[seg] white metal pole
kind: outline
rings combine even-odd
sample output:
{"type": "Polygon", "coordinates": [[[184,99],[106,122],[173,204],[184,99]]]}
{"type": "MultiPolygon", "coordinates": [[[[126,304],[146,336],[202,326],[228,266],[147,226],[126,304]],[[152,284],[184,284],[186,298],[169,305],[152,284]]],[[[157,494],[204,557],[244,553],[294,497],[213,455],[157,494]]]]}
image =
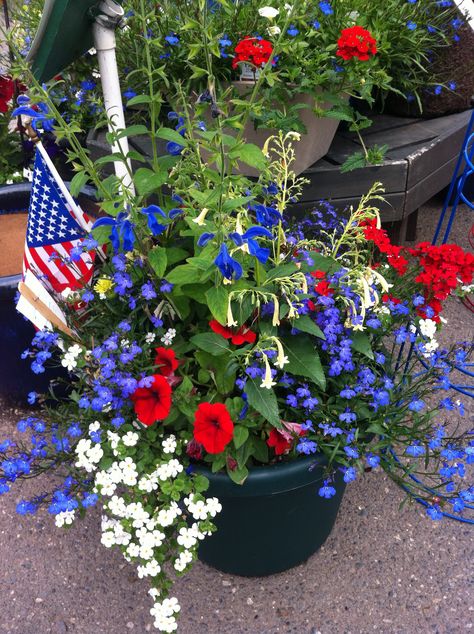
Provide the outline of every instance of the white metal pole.
{"type": "MultiPolygon", "coordinates": [[[[109,121],[109,130],[114,133],[126,128],[115,50],[116,46],[115,29],[117,25],[123,17],[124,11],[122,7],[112,0],[104,0],[99,6],[100,13],[93,25],[94,44],[97,52],[103,94],[106,113],[109,121]]],[[[124,187],[134,194],[133,183],[125,163],[119,161],[114,163],[116,175],[121,179],[124,187]]],[[[129,149],[127,137],[123,137],[112,146],[112,153],[122,152],[127,156],[129,149]]],[[[128,159],[128,169],[132,168],[128,159]]]]}

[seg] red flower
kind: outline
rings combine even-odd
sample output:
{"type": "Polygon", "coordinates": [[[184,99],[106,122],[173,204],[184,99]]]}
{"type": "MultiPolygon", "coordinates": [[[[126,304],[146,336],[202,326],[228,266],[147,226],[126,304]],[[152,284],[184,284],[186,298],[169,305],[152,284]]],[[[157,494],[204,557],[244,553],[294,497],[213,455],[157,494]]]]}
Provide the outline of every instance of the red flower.
{"type": "Polygon", "coordinates": [[[259,68],[268,62],[273,51],[273,47],[270,41],[250,37],[246,37],[238,43],[235,49],[235,56],[232,62],[232,67],[235,69],[239,63],[250,63],[259,68]]]}
{"type": "Polygon", "coordinates": [[[327,274],[323,271],[319,270],[315,270],[310,273],[311,276],[316,278],[317,279],[323,279],[326,275],[327,274]]]}
{"type": "Polygon", "coordinates": [[[231,343],[235,345],[241,345],[245,343],[254,343],[256,339],[256,334],[245,326],[241,326],[238,330],[231,329],[222,325],[216,320],[210,320],[209,325],[213,331],[226,339],[230,339],[231,343]]]}
{"type": "Polygon", "coordinates": [[[186,447],[186,454],[190,457],[196,460],[201,460],[203,455],[203,446],[194,439],[191,439],[188,443],[186,447]]]}
{"type": "Polygon", "coordinates": [[[326,296],[331,295],[334,293],[334,289],[331,288],[328,281],[324,280],[319,282],[319,283],[315,285],[314,289],[319,295],[326,296]]]}
{"type": "Polygon", "coordinates": [[[134,403],[134,409],[138,419],[142,423],[147,426],[152,426],[157,420],[163,420],[168,416],[171,406],[171,397],[172,391],[171,387],[164,376],[157,374],[153,376],[154,381],[150,388],[138,388],[130,398],[134,403]]]}
{"type": "Polygon", "coordinates": [[[272,429],[266,442],[269,447],[273,447],[276,455],[281,455],[287,453],[291,448],[295,440],[295,436],[301,436],[306,433],[299,424],[282,421],[285,428],[283,429],[272,429]]]}
{"type": "Polygon", "coordinates": [[[8,111],[9,107],[9,103],[13,97],[14,93],[14,83],[11,77],[7,76],[0,76],[0,112],[4,113],[8,111]]]}
{"type": "Polygon", "coordinates": [[[359,26],[354,26],[342,30],[337,43],[338,47],[336,55],[341,57],[345,60],[349,60],[355,57],[362,61],[367,61],[372,56],[377,53],[376,41],[372,36],[370,32],[359,26]]]}
{"type": "Polygon", "coordinates": [[[158,372],[162,375],[166,377],[172,375],[177,368],[179,364],[176,358],[173,350],[169,348],[159,347],[155,348],[156,356],[155,355],[154,365],[158,367],[158,372]]]}
{"type": "Polygon", "coordinates": [[[196,441],[202,444],[207,452],[211,454],[217,454],[222,452],[228,443],[232,440],[233,436],[234,425],[227,409],[225,405],[221,403],[209,404],[211,403],[201,403],[198,407],[195,416],[193,434],[196,441]]]}

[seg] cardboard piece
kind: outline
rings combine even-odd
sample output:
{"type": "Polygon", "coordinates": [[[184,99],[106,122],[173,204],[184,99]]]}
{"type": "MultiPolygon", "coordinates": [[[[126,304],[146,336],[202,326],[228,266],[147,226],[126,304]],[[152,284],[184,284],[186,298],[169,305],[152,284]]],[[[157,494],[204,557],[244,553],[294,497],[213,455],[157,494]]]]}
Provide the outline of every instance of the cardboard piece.
{"type": "Polygon", "coordinates": [[[39,330],[48,329],[52,330],[53,326],[70,336],[74,336],[73,331],[68,327],[64,313],[52,296],[30,270],[27,270],[24,281],[20,282],[18,286],[20,294],[20,298],[17,304],[17,310],[36,326],[39,330]]]}

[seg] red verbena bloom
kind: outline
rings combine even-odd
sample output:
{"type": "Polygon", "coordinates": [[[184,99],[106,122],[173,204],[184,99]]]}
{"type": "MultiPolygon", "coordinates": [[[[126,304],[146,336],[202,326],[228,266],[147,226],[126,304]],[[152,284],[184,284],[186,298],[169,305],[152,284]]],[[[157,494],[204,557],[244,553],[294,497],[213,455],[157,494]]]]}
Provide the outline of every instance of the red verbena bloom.
{"type": "Polygon", "coordinates": [[[241,345],[245,343],[254,343],[257,337],[256,333],[247,328],[245,325],[241,327],[237,330],[226,327],[222,325],[216,320],[211,320],[209,323],[210,328],[217,334],[218,334],[225,338],[230,340],[233,345],[241,345]]]}
{"type": "Polygon", "coordinates": [[[235,55],[231,65],[235,69],[239,63],[250,63],[259,68],[268,62],[273,51],[273,45],[268,41],[264,39],[259,39],[252,37],[246,37],[238,43],[235,49],[235,55]]]}
{"type": "Polygon", "coordinates": [[[342,30],[337,43],[338,47],[335,55],[342,57],[345,60],[356,58],[362,61],[368,61],[370,57],[377,53],[376,41],[369,31],[359,26],[354,26],[342,30]]]}
{"type": "Polygon", "coordinates": [[[166,377],[172,375],[177,368],[179,364],[174,352],[171,348],[159,347],[155,348],[156,356],[155,355],[154,365],[158,367],[158,373],[166,377]]]}
{"type": "Polygon", "coordinates": [[[221,453],[233,437],[234,424],[225,405],[221,403],[201,403],[198,408],[195,414],[194,427],[193,431],[194,439],[203,446],[208,453],[213,454],[221,453]]]}
{"type": "Polygon", "coordinates": [[[0,76],[0,112],[4,113],[8,111],[9,107],[9,103],[14,95],[14,82],[11,77],[7,76],[0,76]]]}
{"type": "Polygon", "coordinates": [[[147,426],[153,425],[156,421],[163,420],[168,416],[171,406],[171,399],[172,389],[164,376],[155,374],[153,383],[150,388],[138,388],[130,398],[134,404],[134,409],[138,419],[142,423],[147,426]]]}
{"type": "Polygon", "coordinates": [[[408,260],[402,255],[403,251],[402,247],[394,245],[391,243],[387,233],[384,229],[377,227],[377,221],[374,217],[373,219],[364,221],[360,226],[363,228],[364,236],[367,240],[373,241],[381,253],[384,253],[387,257],[387,261],[397,272],[401,276],[406,273],[408,265],[408,260]]]}

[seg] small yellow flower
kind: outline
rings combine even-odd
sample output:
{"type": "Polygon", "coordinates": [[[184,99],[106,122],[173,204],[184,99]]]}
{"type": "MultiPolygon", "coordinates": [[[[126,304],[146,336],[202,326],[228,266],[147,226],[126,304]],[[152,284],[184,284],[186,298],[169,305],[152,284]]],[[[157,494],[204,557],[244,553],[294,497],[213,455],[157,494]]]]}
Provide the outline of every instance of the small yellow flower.
{"type": "Polygon", "coordinates": [[[203,208],[199,215],[195,218],[192,221],[198,225],[201,226],[205,225],[205,219],[207,214],[209,210],[208,208],[203,208]]]}
{"type": "Polygon", "coordinates": [[[97,282],[94,287],[94,290],[102,297],[106,297],[105,296],[108,292],[112,290],[114,284],[112,280],[107,278],[100,278],[97,282]]]}

